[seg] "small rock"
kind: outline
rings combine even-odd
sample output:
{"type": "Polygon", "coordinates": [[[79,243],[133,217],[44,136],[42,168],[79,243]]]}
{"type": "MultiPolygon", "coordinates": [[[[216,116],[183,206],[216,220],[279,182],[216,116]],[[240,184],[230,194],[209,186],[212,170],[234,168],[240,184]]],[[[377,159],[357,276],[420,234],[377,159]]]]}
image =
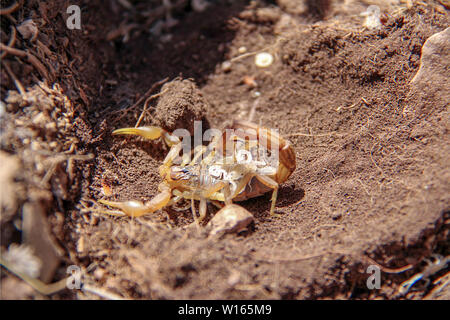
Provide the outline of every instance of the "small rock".
{"type": "Polygon", "coordinates": [[[240,280],[241,276],[240,272],[236,270],[232,270],[227,280],[228,285],[232,287],[238,284],[240,280]]]}
{"type": "Polygon", "coordinates": [[[331,216],[332,220],[334,220],[335,221],[340,219],[342,217],[342,213],[338,212],[334,212],[334,214],[333,212],[331,216]]]}
{"type": "Polygon", "coordinates": [[[82,236],[80,236],[80,238],[78,240],[76,248],[77,248],[77,252],[81,255],[79,256],[84,256],[85,252],[85,238],[82,236]]]}
{"type": "Polygon", "coordinates": [[[95,279],[98,280],[102,280],[106,274],[106,270],[101,268],[98,268],[94,271],[94,275],[93,273],[95,279]]]}
{"type": "Polygon", "coordinates": [[[229,61],[224,61],[221,66],[221,67],[224,72],[228,72],[231,71],[232,63],[229,61]]]}
{"type": "Polygon", "coordinates": [[[238,50],[239,54],[243,54],[247,52],[247,48],[244,46],[241,47],[240,46],[238,50]]]}
{"type": "Polygon", "coordinates": [[[2,101],[0,101],[0,118],[4,116],[6,113],[6,104],[2,101]]]}
{"type": "Polygon", "coordinates": [[[272,7],[268,8],[258,8],[255,13],[256,13],[256,17],[258,22],[263,23],[275,23],[279,20],[281,15],[280,10],[275,7],[272,7]]]}
{"type": "Polygon", "coordinates": [[[38,29],[36,25],[32,19],[28,19],[21,23],[17,28],[17,29],[24,39],[31,39],[31,42],[35,40],[38,34],[38,29]]]}
{"type": "Polygon", "coordinates": [[[382,26],[380,18],[381,14],[380,8],[376,5],[370,5],[364,13],[363,11],[360,15],[365,17],[365,22],[364,20],[363,26],[369,29],[377,29],[381,27],[382,26]]]}
{"type": "Polygon", "coordinates": [[[191,5],[192,9],[196,12],[203,12],[209,5],[209,3],[207,1],[203,0],[191,0],[191,5]]]}
{"type": "Polygon", "coordinates": [[[448,70],[450,70],[450,27],[443,31],[435,34],[427,39],[422,48],[419,69],[410,84],[411,88],[409,100],[411,107],[404,112],[405,116],[426,112],[440,104],[447,105],[450,100],[450,80],[448,70]]]}
{"type": "Polygon", "coordinates": [[[254,77],[250,76],[244,76],[242,80],[242,83],[246,85],[251,88],[253,88],[257,87],[257,82],[256,82],[254,77]]]}
{"type": "Polygon", "coordinates": [[[209,232],[210,236],[222,235],[228,233],[237,233],[245,229],[250,223],[254,221],[254,218],[252,214],[244,208],[240,206],[235,204],[231,204],[226,206],[217,212],[208,224],[206,228],[209,232]]]}
{"type": "Polygon", "coordinates": [[[443,31],[435,34],[428,38],[422,47],[419,70],[411,81],[411,84],[418,86],[424,87],[428,85],[445,85],[440,83],[443,77],[448,80],[448,72],[450,65],[450,27],[443,31]]]}

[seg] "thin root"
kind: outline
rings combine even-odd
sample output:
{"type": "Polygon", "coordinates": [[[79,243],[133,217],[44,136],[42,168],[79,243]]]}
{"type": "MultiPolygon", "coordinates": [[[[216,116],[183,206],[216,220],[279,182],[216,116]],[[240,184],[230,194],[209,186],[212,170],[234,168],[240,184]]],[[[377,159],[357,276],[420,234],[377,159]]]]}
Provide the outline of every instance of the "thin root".
{"type": "Polygon", "coordinates": [[[102,298],[109,300],[129,300],[113,293],[107,291],[100,288],[95,287],[88,284],[84,284],[81,289],[86,292],[88,292],[96,295],[102,298]]]}
{"type": "Polygon", "coordinates": [[[114,114],[121,113],[123,114],[118,117],[117,119],[116,117],[116,122],[125,116],[128,112],[132,110],[141,104],[156,88],[157,87],[163,84],[168,81],[169,78],[167,77],[153,84],[149,90],[131,106],[123,110],[118,110],[114,112],[114,114]]]}
{"type": "Polygon", "coordinates": [[[20,278],[28,284],[34,289],[40,293],[46,295],[50,295],[62,290],[66,288],[67,278],[61,280],[51,284],[46,284],[39,280],[31,277],[17,270],[12,264],[0,257],[0,264],[20,278]]]}
{"type": "Polygon", "coordinates": [[[13,13],[16,10],[20,7],[20,3],[18,2],[16,2],[10,6],[9,7],[0,9],[0,15],[5,15],[13,13]]]}
{"type": "MultiPolygon", "coordinates": [[[[11,36],[7,46],[13,48],[15,44],[15,42],[17,38],[17,34],[16,30],[14,26],[11,26],[11,36]]],[[[0,54],[0,59],[1,59],[5,58],[8,53],[5,50],[4,52],[0,54]]]]}
{"type": "Polygon", "coordinates": [[[370,263],[375,265],[379,267],[383,272],[392,274],[396,274],[404,272],[413,268],[413,265],[409,264],[403,267],[399,268],[394,268],[396,269],[385,267],[381,265],[369,257],[368,256],[364,256],[364,258],[368,260],[369,262],[370,263]]]}
{"type": "Polygon", "coordinates": [[[303,136],[308,137],[317,137],[330,136],[338,133],[336,132],[338,131],[332,131],[334,132],[330,132],[321,134],[315,134],[299,133],[295,133],[287,135],[287,137],[303,136]]]}
{"type": "Polygon", "coordinates": [[[31,64],[36,68],[43,78],[48,79],[50,79],[49,73],[45,67],[35,56],[28,52],[10,47],[2,43],[0,43],[0,50],[13,55],[20,57],[26,57],[31,64]]]}
{"type": "Polygon", "coordinates": [[[4,65],[6,70],[8,74],[14,82],[17,89],[21,95],[23,95],[27,92],[26,91],[22,84],[14,74],[6,61],[2,61],[3,65],[4,65]]]}
{"type": "Polygon", "coordinates": [[[139,126],[141,122],[144,117],[144,116],[147,111],[148,106],[149,102],[157,98],[166,92],[167,92],[168,89],[166,89],[161,92],[157,94],[155,94],[147,98],[144,104],[144,107],[142,112],[135,126],[136,128],[139,127],[139,126]]]}
{"type": "Polygon", "coordinates": [[[354,108],[360,104],[362,101],[365,105],[369,105],[366,99],[362,97],[361,96],[360,100],[347,107],[339,106],[335,111],[339,112],[341,110],[350,110],[354,108]]]}

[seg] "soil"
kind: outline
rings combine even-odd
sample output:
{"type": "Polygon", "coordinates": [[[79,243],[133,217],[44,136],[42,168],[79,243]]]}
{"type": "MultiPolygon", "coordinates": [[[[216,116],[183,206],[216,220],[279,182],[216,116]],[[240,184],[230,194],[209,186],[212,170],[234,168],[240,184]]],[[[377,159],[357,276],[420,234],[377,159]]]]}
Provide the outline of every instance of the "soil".
{"type": "MultiPolygon", "coordinates": [[[[34,39],[17,32],[14,48],[33,54],[40,63],[14,52],[3,57],[1,77],[2,123],[2,188],[1,251],[23,239],[22,208],[30,203],[45,209],[45,217],[60,260],[51,280],[64,279],[68,265],[80,266],[84,282],[125,299],[450,299],[450,287],[437,285],[449,277],[444,269],[431,276],[430,285],[421,280],[405,295],[398,294],[398,285],[426,268],[425,259],[436,255],[449,256],[450,158],[449,126],[448,67],[441,73],[434,73],[431,85],[417,86],[410,83],[420,67],[422,46],[429,37],[449,26],[449,11],[445,1],[214,1],[202,12],[186,1],[176,1],[170,15],[178,22],[172,27],[166,10],[159,1],[81,1],[81,30],[66,28],[68,1],[29,1],[1,19],[2,44],[7,44],[13,33],[12,29],[31,17],[38,31],[34,39]],[[171,130],[184,127],[192,132],[194,119],[203,121],[203,128],[222,128],[229,119],[248,119],[254,107],[254,122],[276,130],[292,144],[296,154],[297,169],[279,189],[275,218],[269,215],[271,193],[239,203],[254,215],[255,222],[247,231],[213,239],[190,225],[193,221],[191,211],[168,208],[140,218],[112,217],[101,212],[100,198],[147,201],[156,195],[161,178],[157,172],[168,150],[164,145],[135,137],[111,136],[114,129],[139,125],[159,125],[171,130]],[[364,28],[361,13],[371,4],[378,5],[382,14],[380,28],[364,28]],[[381,288],[372,290],[367,287],[368,265],[381,267],[381,288]],[[255,66],[255,52],[268,51],[275,59],[266,69],[255,66]]],[[[13,274],[2,268],[2,288],[2,299],[34,299],[46,297],[32,290],[13,274]]],[[[100,296],[89,291],[65,290],[47,297],[53,299],[96,299],[100,296]]],[[[1,1],[2,8],[12,5],[14,1],[1,1]]],[[[216,210],[210,206],[208,220],[216,210]]]]}

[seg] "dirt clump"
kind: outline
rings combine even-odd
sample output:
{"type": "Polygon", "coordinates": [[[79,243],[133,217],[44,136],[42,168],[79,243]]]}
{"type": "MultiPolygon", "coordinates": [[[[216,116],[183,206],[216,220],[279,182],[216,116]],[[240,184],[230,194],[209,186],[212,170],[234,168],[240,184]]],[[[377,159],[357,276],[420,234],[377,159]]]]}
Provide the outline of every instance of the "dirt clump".
{"type": "Polygon", "coordinates": [[[185,129],[189,131],[191,135],[194,133],[194,121],[206,121],[206,116],[209,110],[209,106],[205,98],[194,82],[188,79],[183,80],[174,80],[164,85],[161,89],[161,95],[155,108],[154,117],[156,126],[160,126],[170,132],[172,132],[177,129],[185,129]]]}

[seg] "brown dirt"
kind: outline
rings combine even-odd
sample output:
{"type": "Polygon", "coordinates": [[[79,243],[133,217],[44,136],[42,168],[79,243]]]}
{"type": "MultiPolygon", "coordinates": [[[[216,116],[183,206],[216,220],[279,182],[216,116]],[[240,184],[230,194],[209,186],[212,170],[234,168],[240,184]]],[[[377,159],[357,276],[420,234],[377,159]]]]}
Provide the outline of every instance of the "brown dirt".
{"type": "MultiPolygon", "coordinates": [[[[399,284],[424,268],[423,259],[435,254],[449,256],[449,196],[450,192],[448,96],[444,95],[447,78],[435,79],[433,90],[417,89],[409,84],[419,68],[422,44],[431,36],[449,26],[449,11],[437,1],[407,2],[387,1],[305,1],[295,7],[293,0],[270,1],[218,1],[201,13],[182,3],[172,14],[180,23],[156,36],[148,31],[160,17],[157,5],[131,1],[132,9],[125,9],[116,1],[82,1],[82,30],[68,30],[65,25],[67,1],[40,2],[30,1],[1,22],[2,42],[6,44],[11,35],[10,27],[32,17],[39,29],[38,42],[17,37],[16,49],[28,49],[43,63],[48,75],[23,57],[6,56],[4,60],[28,92],[18,95],[16,85],[2,64],[1,93],[6,109],[2,116],[1,150],[20,160],[7,159],[14,167],[19,160],[22,170],[13,176],[1,174],[3,185],[17,196],[4,206],[2,201],[1,238],[2,251],[22,237],[18,223],[24,203],[37,201],[45,206],[53,237],[64,253],[53,280],[63,279],[68,264],[82,267],[85,282],[126,298],[151,299],[316,299],[323,298],[390,299],[403,298],[396,293],[399,284]],[[255,105],[255,121],[278,131],[292,143],[297,155],[297,171],[280,187],[276,210],[280,217],[269,217],[270,194],[240,203],[255,216],[255,225],[247,232],[214,240],[187,226],[194,220],[189,210],[179,212],[169,208],[140,219],[112,218],[100,213],[96,201],[107,196],[119,200],[149,200],[158,192],[158,168],[168,150],[161,144],[153,144],[138,138],[111,137],[112,129],[135,125],[142,113],[141,124],[160,124],[169,129],[192,128],[193,119],[203,119],[206,127],[220,128],[231,118],[247,118],[255,105]],[[360,14],[370,4],[377,4],[383,13],[381,30],[363,29],[360,14]],[[256,68],[253,54],[241,55],[239,48],[245,46],[248,53],[264,50],[274,55],[274,63],[266,69],[256,68]],[[376,263],[382,267],[381,290],[368,290],[366,266],[376,263]],[[70,155],[95,154],[94,160],[73,158],[55,164],[51,158],[70,149],[70,155]],[[391,270],[410,264],[414,267],[404,273],[391,270]],[[232,61],[231,69],[224,68],[223,61],[232,61]],[[147,112],[141,113],[148,98],[147,112]],[[254,79],[256,86],[243,78],[254,79]],[[37,85],[41,78],[48,84],[37,85]]],[[[418,284],[405,298],[439,298],[432,285],[418,284]]],[[[2,291],[2,298],[37,298],[41,295],[22,287],[12,294],[2,291]]],[[[97,298],[92,293],[63,291],[52,298],[97,298]]],[[[2,284],[15,287],[18,280],[2,268],[2,284]]],[[[442,298],[449,297],[448,287],[440,293],[442,298]]],[[[0,1],[3,8],[13,1],[0,1]]],[[[446,273],[441,271],[432,280],[446,273]]]]}

